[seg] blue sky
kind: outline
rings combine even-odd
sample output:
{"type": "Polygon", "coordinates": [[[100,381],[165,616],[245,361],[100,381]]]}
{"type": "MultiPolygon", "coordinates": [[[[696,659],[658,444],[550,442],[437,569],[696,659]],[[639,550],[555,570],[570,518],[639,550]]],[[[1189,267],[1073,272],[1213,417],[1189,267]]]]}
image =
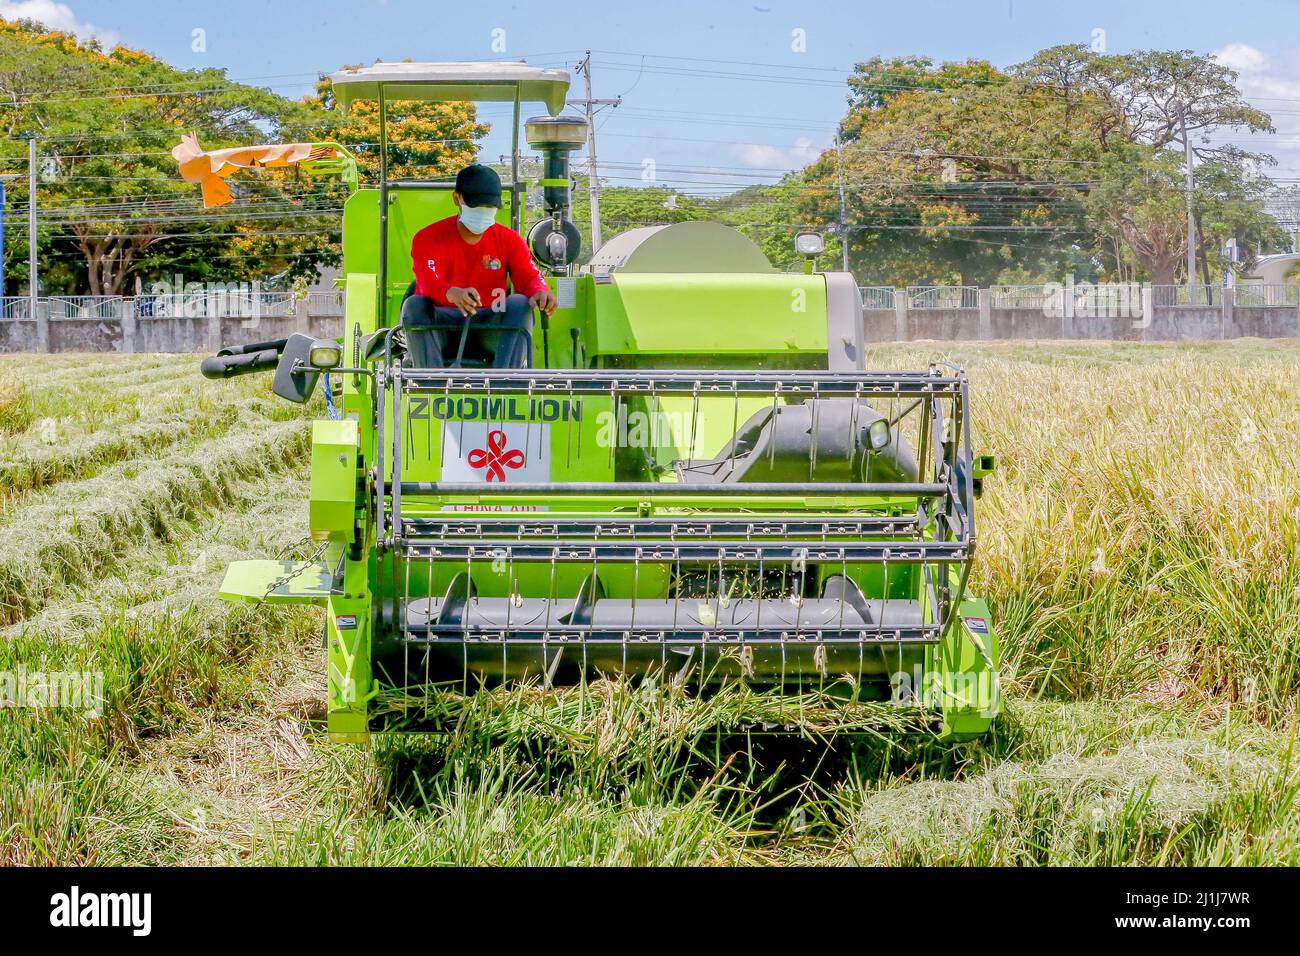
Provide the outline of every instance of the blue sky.
{"type": "MultiPolygon", "coordinates": [[[[1026,58],[1043,47],[1065,42],[1091,42],[1099,29],[1109,50],[1184,48],[1215,53],[1242,72],[1241,86],[1250,99],[1274,115],[1279,135],[1255,140],[1252,147],[1270,149],[1283,161],[1278,175],[1300,175],[1300,3],[1263,0],[1248,3],[1134,2],[1043,3],[1026,0],[917,0],[885,3],[674,0],[559,4],[364,0],[297,3],[270,0],[159,4],[156,0],[0,0],[0,17],[35,16],[48,24],[148,50],[177,65],[226,67],[231,77],[296,96],[306,92],[316,72],[379,59],[447,60],[524,57],[539,65],[572,67],[587,47],[594,51],[595,96],[624,96],[624,106],[600,115],[598,141],[602,172],[616,182],[638,182],[645,160],[654,160],[658,180],[718,190],[774,177],[782,170],[802,165],[827,145],[844,105],[844,77],[856,61],[872,55],[926,54],[940,60],[981,57],[1003,66],[1026,58]],[[195,29],[205,30],[206,52],[192,50],[195,29]],[[794,51],[795,31],[804,31],[806,51],[794,51]]],[[[484,149],[491,159],[506,147],[496,135],[484,149]]],[[[501,107],[488,106],[488,120],[504,118],[501,107]]]]}

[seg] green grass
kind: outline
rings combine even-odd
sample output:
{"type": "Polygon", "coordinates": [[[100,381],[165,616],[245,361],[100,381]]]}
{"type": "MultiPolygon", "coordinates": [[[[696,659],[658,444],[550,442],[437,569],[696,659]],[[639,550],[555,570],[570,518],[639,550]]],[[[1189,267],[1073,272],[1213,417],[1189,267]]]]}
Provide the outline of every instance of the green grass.
{"type": "Polygon", "coordinates": [[[7,375],[0,378],[0,435],[7,436],[21,433],[27,429],[31,423],[34,414],[30,388],[13,377],[7,375]]]}
{"type": "Polygon", "coordinates": [[[783,697],[738,689],[700,701],[670,686],[606,682],[549,693],[526,688],[435,700],[454,732],[438,736],[390,734],[370,749],[329,746],[322,731],[324,674],[318,611],[223,604],[213,596],[225,562],[289,548],[305,536],[305,411],[269,399],[265,377],[204,384],[191,357],[56,356],[0,362],[0,408],[0,671],[94,670],[105,675],[101,714],[0,710],[0,864],[248,863],[677,864],[1300,864],[1300,773],[1293,755],[1300,677],[1300,436],[1296,343],[1238,342],[1172,346],[1036,343],[889,346],[873,352],[874,364],[903,368],[946,357],[969,368],[979,445],[1000,460],[980,505],[975,588],[989,598],[1003,639],[1006,707],[986,741],[951,745],[883,732],[847,735],[844,728],[887,725],[897,714],[844,710],[812,695],[783,697]],[[739,728],[765,722],[794,726],[794,734],[750,734],[739,728]]]}

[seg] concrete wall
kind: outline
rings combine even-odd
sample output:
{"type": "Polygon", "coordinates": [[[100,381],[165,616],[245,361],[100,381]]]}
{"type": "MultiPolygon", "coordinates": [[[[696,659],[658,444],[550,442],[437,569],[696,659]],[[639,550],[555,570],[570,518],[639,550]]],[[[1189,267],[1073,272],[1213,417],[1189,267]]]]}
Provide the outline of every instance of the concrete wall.
{"type": "MultiPolygon", "coordinates": [[[[92,352],[121,350],[122,323],[116,320],[82,319],[57,319],[48,323],[49,347],[50,352],[92,352]]],[[[2,320],[0,324],[0,352],[38,351],[34,346],[37,336],[37,323],[31,320],[2,320]]]]}
{"type": "Polygon", "coordinates": [[[957,340],[976,339],[981,338],[979,324],[980,314],[978,309],[948,308],[910,309],[906,317],[905,336],[900,340],[957,340]]]}
{"type": "Polygon", "coordinates": [[[1213,305],[1156,305],[1149,288],[1144,291],[1140,316],[1049,315],[1037,307],[994,307],[989,290],[980,290],[979,308],[909,308],[905,291],[896,289],[894,309],[868,309],[864,314],[866,342],[927,340],[950,341],[981,340],[1068,339],[1122,341],[1178,341],[1215,340],[1238,337],[1300,338],[1300,308],[1293,306],[1235,306],[1233,290],[1223,290],[1221,303],[1213,305]]]}
{"type": "MultiPolygon", "coordinates": [[[[49,351],[54,352],[213,352],[224,345],[279,339],[301,330],[319,337],[338,336],[342,331],[342,317],[335,315],[321,316],[302,314],[290,316],[264,317],[255,320],[230,317],[130,317],[123,319],[52,319],[48,321],[49,351]]],[[[37,323],[31,320],[0,320],[0,353],[36,351],[37,323]]]]}
{"type": "Polygon", "coordinates": [[[1254,306],[1250,307],[1236,306],[1233,312],[1229,336],[1252,336],[1266,338],[1284,337],[1289,338],[1300,337],[1300,309],[1290,306],[1254,306]]]}
{"type": "Polygon", "coordinates": [[[1230,322],[1231,309],[1220,306],[1190,306],[1184,305],[1158,308],[1154,310],[1148,327],[1142,331],[1141,339],[1149,341],[1212,340],[1225,338],[1225,322],[1230,322]]]}
{"type": "Polygon", "coordinates": [[[1065,325],[1060,318],[1046,316],[1038,309],[996,309],[990,308],[988,339],[1038,339],[1049,338],[1054,339],[1067,337],[1065,325]]]}

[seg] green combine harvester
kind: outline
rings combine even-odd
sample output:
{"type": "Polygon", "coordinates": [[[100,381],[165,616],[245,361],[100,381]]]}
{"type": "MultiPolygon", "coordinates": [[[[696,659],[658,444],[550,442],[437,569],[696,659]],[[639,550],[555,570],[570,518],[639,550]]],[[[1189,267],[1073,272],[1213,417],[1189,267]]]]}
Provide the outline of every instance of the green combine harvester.
{"type": "MultiPolygon", "coordinates": [[[[866,370],[861,295],[847,272],[777,273],[752,241],[719,223],[693,222],[631,230],[606,243],[584,267],[574,265],[581,239],[569,213],[569,153],[585,142],[585,120],[563,114],[568,73],[522,64],[382,63],[332,75],[337,101],[377,100],[380,123],[380,183],[351,193],[343,219],[345,312],[342,340],[296,334],[283,341],[228,348],[203,362],[214,379],[273,367],[276,394],[304,403],[325,375],[332,417],[312,423],[310,534],[318,545],[309,560],[249,560],[230,565],[220,591],[226,600],[324,605],[328,654],[328,729],[335,740],[364,741],[372,731],[418,726],[421,697],[448,685],[467,690],[509,682],[567,685],[602,675],[659,675],[701,690],[734,681],[907,705],[944,740],[985,733],[998,710],[998,642],[986,604],[966,589],[975,543],[974,501],[993,462],[971,452],[967,378],[953,366],[901,373],[866,370]],[[513,101],[512,172],[497,221],[521,231],[528,186],[540,191],[544,211],[525,235],[560,304],[552,317],[535,322],[527,368],[487,369],[476,329],[450,330],[456,358],[450,368],[418,368],[399,316],[412,287],[411,240],[416,231],[455,212],[450,181],[394,181],[387,175],[387,123],[395,102],[410,101],[513,101]],[[520,179],[520,105],[541,102],[550,113],[524,122],[526,141],[543,156],[544,178],[520,179]]],[[[813,234],[796,243],[807,257],[821,250],[813,234]]]]}

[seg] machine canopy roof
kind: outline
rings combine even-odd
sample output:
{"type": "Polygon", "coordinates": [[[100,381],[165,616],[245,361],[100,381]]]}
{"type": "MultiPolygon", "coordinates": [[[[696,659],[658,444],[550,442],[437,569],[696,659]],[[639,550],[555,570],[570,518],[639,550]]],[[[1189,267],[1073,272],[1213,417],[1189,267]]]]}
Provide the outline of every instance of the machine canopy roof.
{"type": "Polygon", "coordinates": [[[461,101],[514,101],[517,89],[520,102],[542,102],[553,116],[564,107],[570,77],[566,70],[535,67],[520,62],[445,62],[441,63],[379,62],[371,66],[343,69],[330,75],[334,92],[342,108],[346,110],[355,99],[378,99],[380,83],[384,84],[385,98],[392,100],[414,100],[430,102],[461,101]]]}

